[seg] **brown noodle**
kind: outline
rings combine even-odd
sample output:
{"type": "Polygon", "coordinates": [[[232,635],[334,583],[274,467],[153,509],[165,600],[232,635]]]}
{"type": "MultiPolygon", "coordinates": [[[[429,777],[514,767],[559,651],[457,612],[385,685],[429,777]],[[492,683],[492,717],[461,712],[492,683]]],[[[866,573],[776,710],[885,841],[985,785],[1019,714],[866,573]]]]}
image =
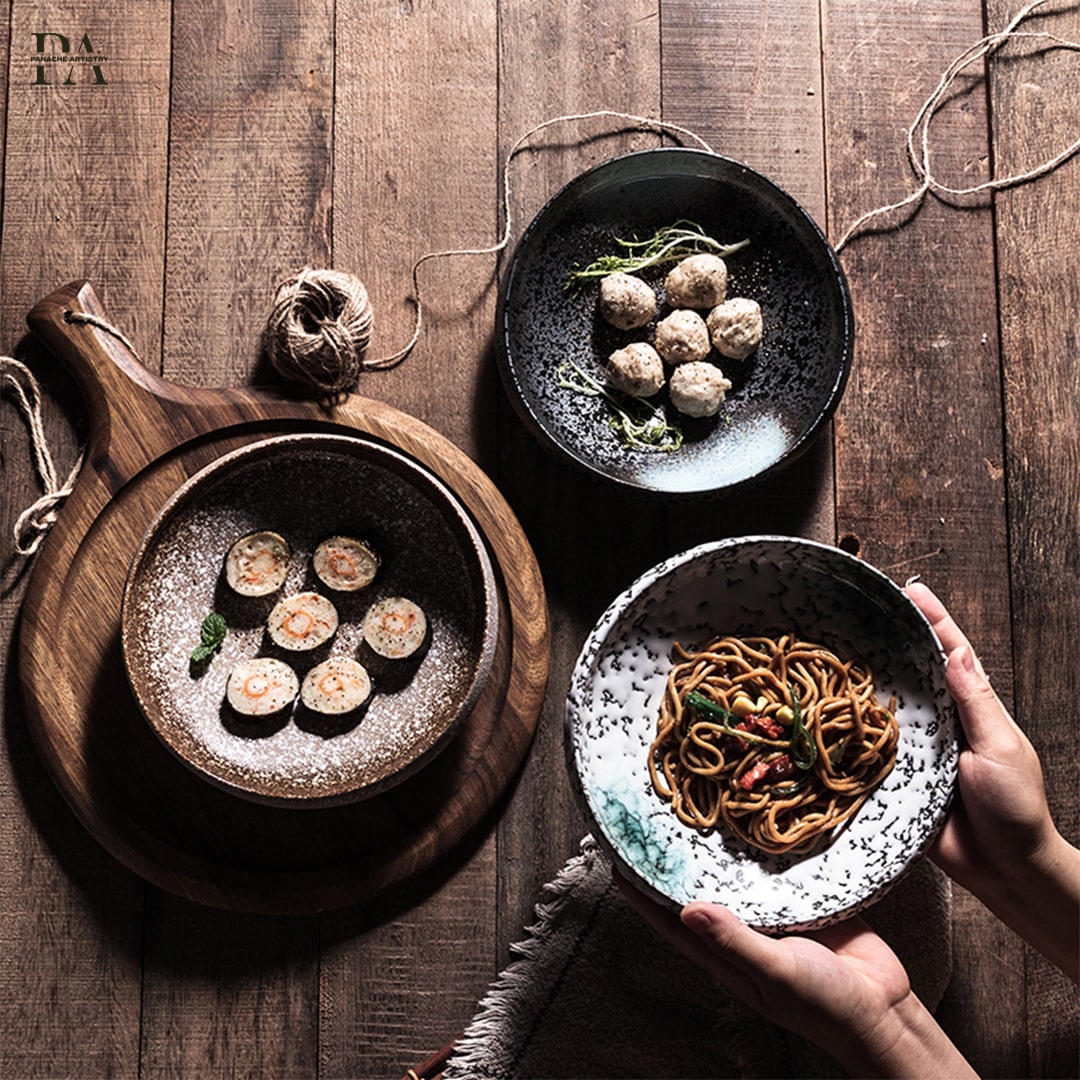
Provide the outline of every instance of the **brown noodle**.
{"type": "Polygon", "coordinates": [[[872,672],[861,660],[843,661],[827,648],[785,637],[716,638],[698,652],[689,652],[677,643],[648,763],[653,785],[684,823],[707,832],[722,822],[749,844],[770,853],[805,852],[825,833],[853,815],[894,766],[899,732],[893,698],[886,709],[876,701],[872,672]],[[693,691],[727,712],[718,714],[686,702],[693,691]]]}

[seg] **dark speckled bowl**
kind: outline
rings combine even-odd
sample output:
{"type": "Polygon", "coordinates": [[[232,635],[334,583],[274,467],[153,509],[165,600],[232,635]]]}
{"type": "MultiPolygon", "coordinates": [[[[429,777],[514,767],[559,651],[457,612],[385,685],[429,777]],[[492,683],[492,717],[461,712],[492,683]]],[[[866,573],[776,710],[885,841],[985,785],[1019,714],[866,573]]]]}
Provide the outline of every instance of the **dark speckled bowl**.
{"type": "MultiPolygon", "coordinates": [[[[600,164],[569,183],[537,214],[515,252],[500,297],[497,325],[498,355],[504,386],[523,421],[540,441],[585,470],[630,487],[667,494],[721,492],[767,476],[798,456],[831,418],[845,386],[853,354],[854,329],[850,295],[836,256],[816,224],[791,197],[762,175],[730,159],[703,151],[666,148],[631,154],[600,164]],[[763,308],[764,336],[759,350],[744,362],[718,360],[733,386],[718,416],[704,421],[679,418],[666,401],[666,389],[657,398],[672,419],[680,420],[686,442],[677,452],[663,453],[626,449],[606,422],[612,411],[605,401],[558,387],[555,371],[568,358],[597,378],[602,378],[602,360],[623,343],[650,338],[653,326],[626,332],[613,331],[597,314],[597,284],[580,291],[563,288],[570,270],[616,250],[612,238],[644,238],[680,219],[689,219],[723,244],[749,239],[749,246],[730,258],[728,295],[755,298],[763,308]]],[[[665,269],[644,274],[661,296],[665,269]]],[[[658,320],[671,310],[661,302],[658,320]]]]}

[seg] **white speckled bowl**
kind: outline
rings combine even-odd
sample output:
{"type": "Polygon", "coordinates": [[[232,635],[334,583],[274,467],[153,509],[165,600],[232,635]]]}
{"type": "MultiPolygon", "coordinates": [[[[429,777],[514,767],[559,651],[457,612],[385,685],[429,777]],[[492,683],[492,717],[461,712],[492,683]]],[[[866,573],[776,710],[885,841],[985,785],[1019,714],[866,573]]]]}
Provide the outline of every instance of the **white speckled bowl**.
{"type": "Polygon", "coordinates": [[[490,672],[498,636],[498,601],[494,569],[479,531],[452,491],[412,458],[372,439],[332,434],[307,433],[269,438],[224,455],[184,483],[154,519],[133,560],[125,589],[121,624],[124,659],[133,692],[150,725],[168,748],[199,775],[233,794],[267,804],[297,808],[318,808],[372,797],[412,775],[445,746],[473,707],[490,672]],[[309,668],[333,655],[353,656],[367,667],[375,690],[369,704],[354,714],[331,718],[308,712],[299,702],[281,716],[245,719],[233,714],[224,700],[228,675],[238,660],[271,655],[292,665],[301,681],[309,668]],[[240,597],[225,584],[222,559],[235,539],[257,529],[273,529],[292,546],[288,577],[281,591],[266,597],[240,597]],[[308,653],[285,653],[266,634],[266,615],[281,596],[310,589],[328,595],[338,610],[340,625],[332,640],[308,653]],[[377,657],[362,639],[362,617],[375,600],[404,594],[425,609],[430,633],[422,651],[406,661],[377,657]],[[382,558],[375,581],[356,593],[331,593],[316,579],[310,558],[318,542],[339,533],[370,541],[382,558]],[[189,661],[204,615],[213,610],[224,615],[230,629],[220,649],[202,670],[192,671],[189,661]]]}
{"type": "Polygon", "coordinates": [[[897,585],[864,562],[837,549],[802,539],[765,536],[732,539],[706,544],[670,558],[643,575],[609,606],[586,642],[573,673],[565,713],[568,758],[578,794],[598,841],[636,884],[655,899],[677,907],[696,899],[722,902],[753,927],[774,932],[820,927],[847,917],[881,897],[924,850],[940,826],[954,790],[959,749],[954,708],[944,684],[944,655],[930,625],[897,585]],[[691,648],[719,633],[762,634],[791,631],[845,655],[860,655],[871,665],[881,700],[895,692],[901,733],[896,767],[853,819],[818,850],[804,856],[764,854],[721,829],[705,836],[683,824],[651,787],[647,761],[675,640],[691,648]]]}

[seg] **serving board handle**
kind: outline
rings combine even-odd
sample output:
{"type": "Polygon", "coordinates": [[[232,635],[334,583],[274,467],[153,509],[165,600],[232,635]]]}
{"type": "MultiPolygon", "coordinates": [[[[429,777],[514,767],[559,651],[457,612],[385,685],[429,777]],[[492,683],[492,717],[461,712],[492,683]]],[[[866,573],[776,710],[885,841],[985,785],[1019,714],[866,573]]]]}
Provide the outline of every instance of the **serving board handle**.
{"type": "Polygon", "coordinates": [[[79,281],[64,285],[37,303],[26,317],[31,330],[70,371],[86,398],[90,424],[87,460],[111,496],[150,463],[189,440],[215,431],[229,424],[276,412],[273,394],[242,388],[208,389],[175,385],[148,369],[112,325],[91,283],[79,281]]]}

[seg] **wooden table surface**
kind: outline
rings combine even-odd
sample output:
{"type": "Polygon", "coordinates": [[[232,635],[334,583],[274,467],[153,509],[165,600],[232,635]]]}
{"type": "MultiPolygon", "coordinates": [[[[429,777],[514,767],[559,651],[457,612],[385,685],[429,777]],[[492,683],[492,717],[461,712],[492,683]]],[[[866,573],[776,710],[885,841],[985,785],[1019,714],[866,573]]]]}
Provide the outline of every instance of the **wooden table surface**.
{"type": "MultiPolygon", "coordinates": [[[[1080,305],[1080,158],[1041,178],[1009,190],[923,204],[842,249],[858,324],[854,372],[831,430],[793,467],[761,489],[688,512],[604,487],[554,461],[521,427],[501,390],[492,347],[497,284],[507,257],[464,256],[427,262],[420,272],[425,321],[416,349],[397,369],[366,374],[361,391],[421,419],[479,463],[517,514],[542,570],[552,624],[550,684],[525,765],[490,820],[422,876],[377,901],[315,916],[253,916],[202,906],[146,883],[98,846],[60,796],[30,739],[17,674],[19,611],[33,564],[12,551],[13,520],[40,493],[26,428],[6,391],[3,408],[3,756],[1,770],[3,1077],[396,1077],[460,1032],[530,918],[540,888],[575,851],[585,828],[568,786],[561,744],[562,703],[576,654],[598,614],[624,585],[661,558],[708,538],[776,531],[842,545],[900,582],[916,573],[942,596],[977,645],[993,681],[1041,752],[1052,811],[1069,838],[1077,841],[1078,428],[1077,315],[1080,305]]],[[[376,312],[375,354],[395,351],[412,333],[411,264],[426,251],[493,245],[501,233],[501,168],[518,137],[559,115],[610,109],[689,127],[719,151],[761,170],[797,198],[835,242],[864,211],[904,198],[917,184],[904,147],[908,129],[949,63],[1018,9],[1005,1],[760,0],[357,2],[258,0],[43,5],[14,0],[0,30],[6,38],[0,346],[24,360],[42,384],[44,429],[62,475],[87,437],[87,412],[69,376],[25,330],[27,310],[62,283],[87,278],[150,369],[184,386],[227,387],[266,379],[259,343],[277,282],[306,265],[344,269],[366,283],[376,312]],[[62,47],[93,61],[40,64],[33,57],[62,47]]],[[[952,980],[938,1016],[984,1076],[1076,1076],[1076,999],[1056,972],[957,888],[952,980]]],[[[932,168],[942,183],[963,188],[1033,167],[1080,137],[1076,53],[1038,39],[1012,45],[991,66],[966,69],[932,127],[932,168]]],[[[547,129],[513,160],[512,238],[562,184],[598,161],[663,140],[606,118],[547,129]]],[[[1023,28],[1080,40],[1078,8],[1051,0],[1023,28]]]]}

